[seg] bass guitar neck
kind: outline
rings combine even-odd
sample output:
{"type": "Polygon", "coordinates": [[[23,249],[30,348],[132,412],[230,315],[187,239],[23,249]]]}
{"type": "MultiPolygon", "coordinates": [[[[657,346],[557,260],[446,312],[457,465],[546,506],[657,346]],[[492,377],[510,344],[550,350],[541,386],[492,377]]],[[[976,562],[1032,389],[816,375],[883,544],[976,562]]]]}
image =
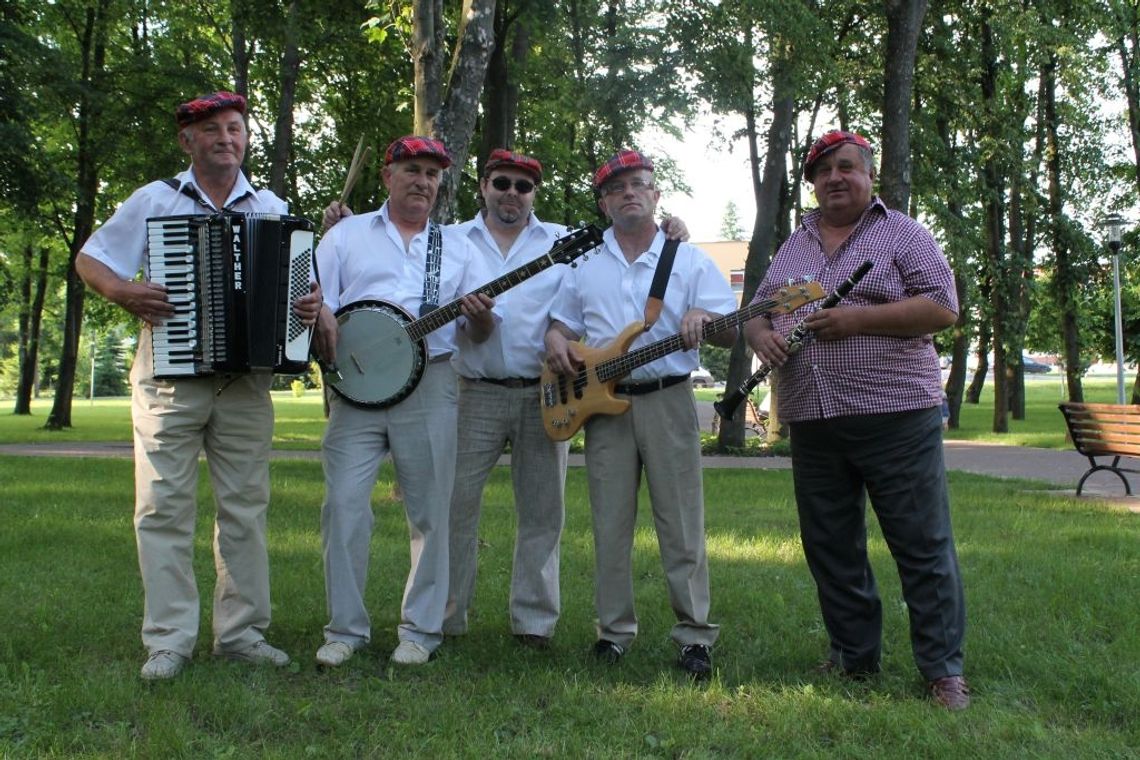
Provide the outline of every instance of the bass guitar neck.
{"type": "MultiPolygon", "coordinates": [[[[540,384],[540,401],[544,427],[548,437],[556,441],[568,440],[595,414],[621,414],[629,408],[630,401],[615,394],[615,383],[639,367],[685,348],[683,338],[679,333],[629,352],[628,347],[645,330],[642,321],[629,324],[608,346],[600,348],[578,346],[577,350],[583,358],[585,365],[574,375],[560,375],[544,366],[540,384]]],[[[758,302],[710,321],[702,330],[702,339],[740,325],[757,316],[778,312],[791,312],[808,303],[824,298],[825,294],[817,281],[783,287],[773,298],[758,302]]]]}

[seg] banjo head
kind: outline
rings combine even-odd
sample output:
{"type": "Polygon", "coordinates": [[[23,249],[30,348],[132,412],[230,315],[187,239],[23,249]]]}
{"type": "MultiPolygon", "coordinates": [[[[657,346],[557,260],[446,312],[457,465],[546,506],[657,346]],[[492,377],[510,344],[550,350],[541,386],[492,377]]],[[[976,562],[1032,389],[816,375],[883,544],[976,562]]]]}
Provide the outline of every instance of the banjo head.
{"type": "Polygon", "coordinates": [[[355,405],[367,408],[386,408],[406,398],[417,386],[423,374],[426,358],[424,343],[410,338],[405,326],[413,320],[404,310],[394,304],[382,301],[358,301],[343,307],[337,312],[338,334],[335,364],[339,377],[334,372],[326,376],[330,387],[339,395],[355,405]]]}

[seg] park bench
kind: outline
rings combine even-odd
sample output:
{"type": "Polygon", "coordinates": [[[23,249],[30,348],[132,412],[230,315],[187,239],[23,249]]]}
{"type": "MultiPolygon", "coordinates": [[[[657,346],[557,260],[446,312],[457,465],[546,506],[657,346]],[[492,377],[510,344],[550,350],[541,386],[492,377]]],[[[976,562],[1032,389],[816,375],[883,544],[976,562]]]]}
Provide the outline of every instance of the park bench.
{"type": "Polygon", "coordinates": [[[1070,436],[1077,451],[1089,459],[1090,467],[1077,483],[1076,494],[1080,495],[1085,482],[1094,472],[1109,471],[1115,473],[1123,481],[1127,495],[1131,495],[1131,487],[1124,473],[1140,473],[1140,470],[1119,466],[1122,456],[1140,457],[1140,406],[1111,404],[1066,402],[1058,405],[1066,421],[1070,436]],[[1113,457],[1110,464],[1098,462],[1098,458],[1113,457]]]}

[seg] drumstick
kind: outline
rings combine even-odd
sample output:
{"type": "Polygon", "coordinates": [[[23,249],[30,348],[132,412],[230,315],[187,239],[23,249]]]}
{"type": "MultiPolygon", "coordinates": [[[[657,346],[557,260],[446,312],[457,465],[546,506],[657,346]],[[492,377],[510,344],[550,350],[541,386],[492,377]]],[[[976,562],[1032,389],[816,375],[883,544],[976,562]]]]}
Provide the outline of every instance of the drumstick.
{"type": "Polygon", "coordinates": [[[371,146],[364,147],[364,137],[362,136],[359,141],[355,151],[343,189],[339,199],[340,204],[345,203],[360,176],[362,168],[367,162],[371,154],[371,146]]]}

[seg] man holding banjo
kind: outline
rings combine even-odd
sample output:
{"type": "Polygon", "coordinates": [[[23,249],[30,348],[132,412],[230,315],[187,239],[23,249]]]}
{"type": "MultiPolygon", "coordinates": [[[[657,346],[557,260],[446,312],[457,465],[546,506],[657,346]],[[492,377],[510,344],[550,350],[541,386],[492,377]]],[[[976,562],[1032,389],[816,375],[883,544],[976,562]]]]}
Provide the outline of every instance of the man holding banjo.
{"type": "MultiPolygon", "coordinates": [[[[364,600],[373,517],[369,500],[380,462],[390,452],[403,496],[411,537],[411,565],[402,604],[399,643],[391,658],[396,664],[424,664],[441,642],[448,581],[448,515],[456,457],[457,391],[455,374],[449,363],[459,331],[474,344],[486,340],[495,327],[491,299],[482,294],[467,295],[490,278],[472,246],[458,230],[440,227],[429,220],[443,170],[452,163],[444,144],[429,137],[407,136],[395,140],[387,149],[382,177],[390,197],[379,210],[346,218],[325,234],[315,253],[326,300],[317,324],[316,345],[321,359],[330,364],[337,358],[338,323],[332,312],[349,303],[375,301],[390,310],[423,317],[441,304],[459,301],[461,316],[454,328],[434,330],[423,337],[424,357],[409,385],[394,402],[361,407],[333,394],[322,450],[326,487],[321,522],[327,601],[330,617],[316,661],[327,666],[341,665],[370,640],[370,623],[364,600]]],[[[340,362],[342,372],[352,372],[352,356],[340,362]]]]}

